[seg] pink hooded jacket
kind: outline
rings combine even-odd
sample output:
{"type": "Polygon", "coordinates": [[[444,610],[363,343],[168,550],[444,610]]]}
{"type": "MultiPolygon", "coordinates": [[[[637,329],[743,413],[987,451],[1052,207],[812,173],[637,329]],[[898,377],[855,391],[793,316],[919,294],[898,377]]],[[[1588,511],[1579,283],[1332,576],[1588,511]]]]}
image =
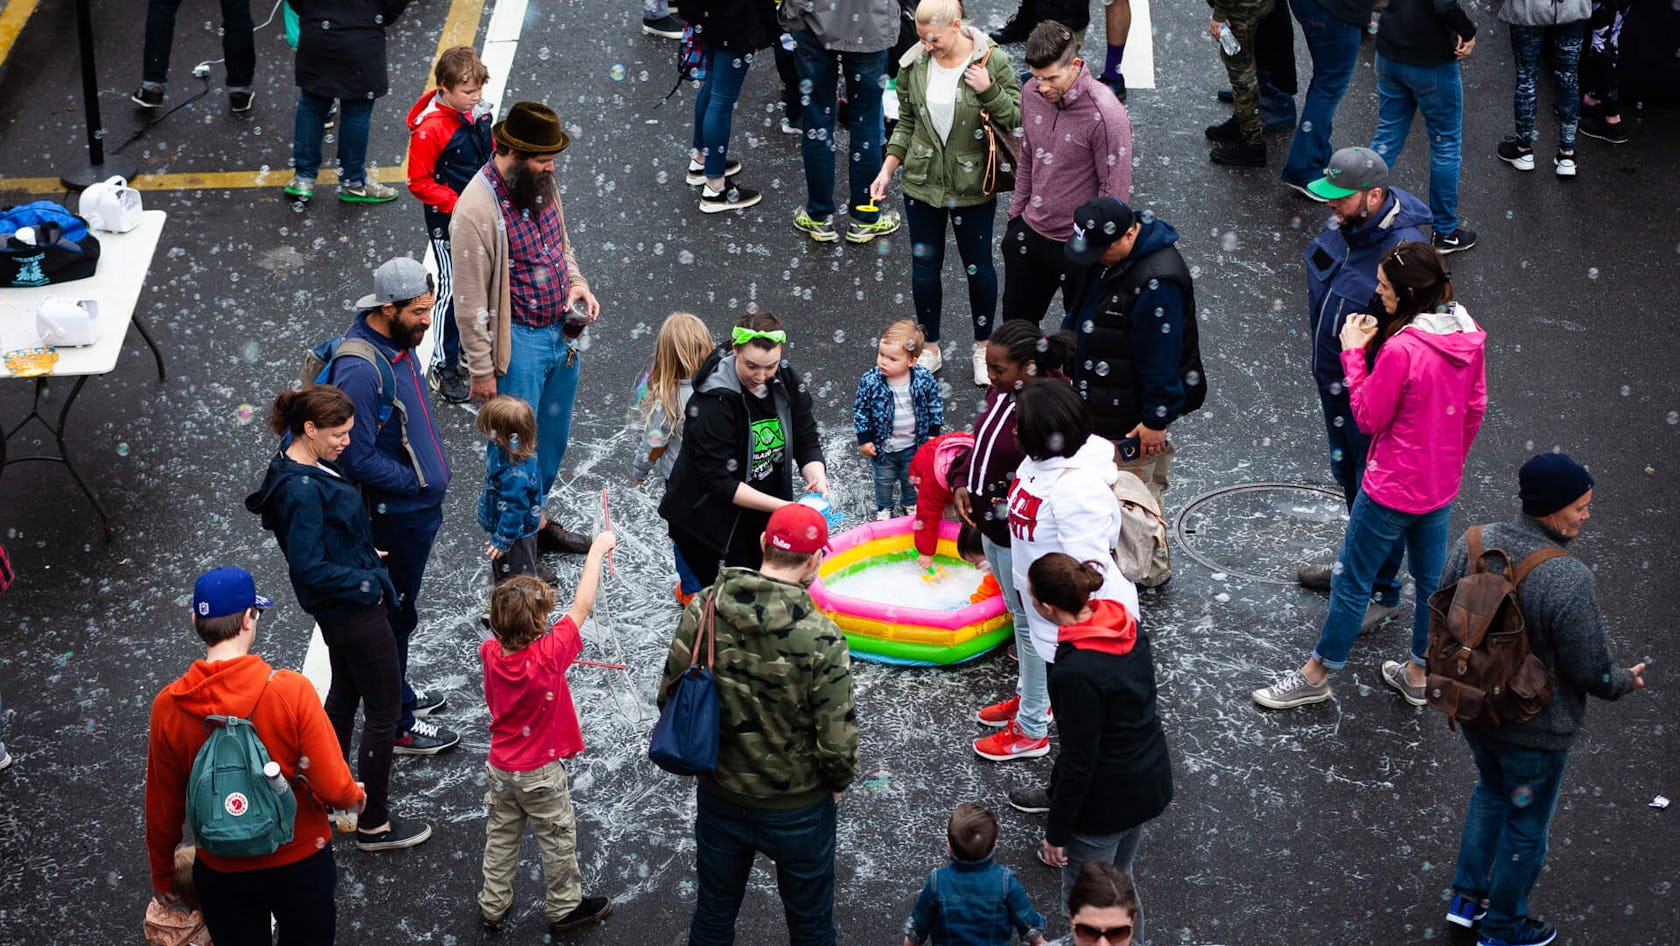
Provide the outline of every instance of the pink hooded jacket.
{"type": "Polygon", "coordinates": [[[1384,343],[1368,376],[1362,350],[1344,350],[1341,356],[1354,417],[1360,429],[1372,438],[1361,490],[1383,506],[1408,514],[1428,513],[1448,504],[1457,496],[1466,459],[1486,409],[1484,354],[1486,335],[1459,304],[1453,302],[1451,312],[1421,314],[1384,343]]]}

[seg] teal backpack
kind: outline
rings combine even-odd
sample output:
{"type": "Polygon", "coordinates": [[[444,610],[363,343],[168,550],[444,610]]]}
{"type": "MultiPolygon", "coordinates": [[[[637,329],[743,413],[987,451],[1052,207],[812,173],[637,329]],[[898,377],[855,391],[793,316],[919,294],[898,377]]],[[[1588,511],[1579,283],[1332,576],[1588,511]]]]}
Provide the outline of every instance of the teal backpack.
{"type": "Polygon", "coordinates": [[[292,840],[297,803],[288,786],[272,787],[262,772],[271,758],[249,719],[212,714],[204,717],[204,726],[212,731],[195,758],[188,782],[187,819],[198,847],[222,857],[250,857],[270,854],[292,840]]]}

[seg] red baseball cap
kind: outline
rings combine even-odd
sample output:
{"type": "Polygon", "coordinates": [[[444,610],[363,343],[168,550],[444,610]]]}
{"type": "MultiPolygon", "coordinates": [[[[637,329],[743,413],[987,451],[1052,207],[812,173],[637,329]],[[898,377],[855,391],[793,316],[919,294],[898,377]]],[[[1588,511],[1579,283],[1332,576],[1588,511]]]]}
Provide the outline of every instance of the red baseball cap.
{"type": "Polygon", "coordinates": [[[822,514],[812,507],[798,503],[790,503],[779,508],[771,515],[764,534],[768,544],[776,548],[798,554],[809,554],[826,548],[828,543],[827,523],[822,514]]]}

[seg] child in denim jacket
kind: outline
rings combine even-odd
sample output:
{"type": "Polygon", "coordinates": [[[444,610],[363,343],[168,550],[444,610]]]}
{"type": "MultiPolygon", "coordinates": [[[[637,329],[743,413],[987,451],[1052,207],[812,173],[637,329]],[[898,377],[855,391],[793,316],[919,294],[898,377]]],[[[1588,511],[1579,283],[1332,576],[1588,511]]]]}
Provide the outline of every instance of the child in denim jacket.
{"type": "Polygon", "coordinates": [[[1036,946],[1044,944],[1044,916],[1035,910],[1014,871],[991,862],[998,831],[996,816],[982,805],[964,802],[955,809],[948,825],[948,848],[952,863],[931,872],[904,927],[904,946],[916,946],[931,939],[934,946],[1009,946],[1013,933],[1018,933],[1022,942],[1036,946]]]}
{"type": "Polygon", "coordinates": [[[917,505],[917,491],[909,469],[918,448],[931,437],[941,434],[944,407],[938,384],[930,371],[916,363],[925,345],[925,336],[915,321],[898,319],[884,330],[879,341],[876,365],[860,378],[854,402],[854,426],[860,453],[872,461],[877,520],[893,517],[895,485],[898,489],[898,508],[908,511],[917,505]]]}
{"type": "Polygon", "coordinates": [[[477,414],[476,427],[490,442],[484,487],[478,510],[479,525],[490,534],[485,553],[491,559],[493,584],[515,574],[529,574],[550,582],[552,576],[539,563],[536,535],[541,525],[542,497],[539,493],[539,469],[534,415],[527,401],[502,394],[485,403],[477,414]]]}

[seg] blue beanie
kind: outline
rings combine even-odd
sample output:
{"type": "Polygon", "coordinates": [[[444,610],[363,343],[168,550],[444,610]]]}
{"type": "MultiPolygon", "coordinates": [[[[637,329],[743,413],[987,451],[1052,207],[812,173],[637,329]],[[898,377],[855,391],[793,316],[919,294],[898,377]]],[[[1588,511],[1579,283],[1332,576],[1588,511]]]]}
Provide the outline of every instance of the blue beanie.
{"type": "Polygon", "coordinates": [[[1594,481],[1586,469],[1566,454],[1553,452],[1536,455],[1524,463],[1519,472],[1519,495],[1524,513],[1533,517],[1542,517],[1558,511],[1579,499],[1593,487],[1594,481]]]}

